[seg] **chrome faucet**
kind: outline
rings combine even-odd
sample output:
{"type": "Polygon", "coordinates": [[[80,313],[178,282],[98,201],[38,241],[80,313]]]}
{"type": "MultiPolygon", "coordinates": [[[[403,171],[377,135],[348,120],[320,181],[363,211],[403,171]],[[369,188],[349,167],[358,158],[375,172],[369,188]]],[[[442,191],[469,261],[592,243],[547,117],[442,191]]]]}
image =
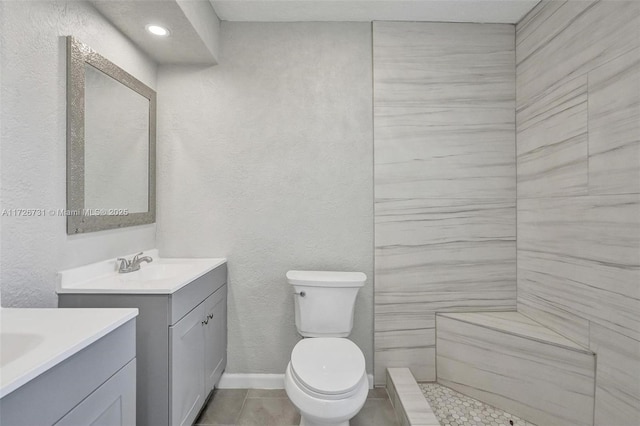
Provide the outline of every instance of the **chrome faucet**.
{"type": "Polygon", "coordinates": [[[140,265],[143,261],[149,263],[153,261],[152,257],[146,256],[140,257],[144,252],[140,252],[133,257],[133,259],[129,260],[122,258],[118,258],[117,261],[120,262],[118,268],[118,273],[127,273],[137,271],[140,269],[140,265]]]}

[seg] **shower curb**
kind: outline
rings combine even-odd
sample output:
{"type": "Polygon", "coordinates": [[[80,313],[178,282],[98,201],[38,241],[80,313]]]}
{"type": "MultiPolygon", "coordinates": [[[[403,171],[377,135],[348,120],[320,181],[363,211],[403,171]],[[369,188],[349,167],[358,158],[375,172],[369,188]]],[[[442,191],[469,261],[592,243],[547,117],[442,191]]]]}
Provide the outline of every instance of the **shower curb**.
{"type": "Polygon", "coordinates": [[[402,426],[440,426],[439,422],[409,369],[410,368],[388,368],[386,376],[386,388],[393,406],[396,414],[402,426]]]}

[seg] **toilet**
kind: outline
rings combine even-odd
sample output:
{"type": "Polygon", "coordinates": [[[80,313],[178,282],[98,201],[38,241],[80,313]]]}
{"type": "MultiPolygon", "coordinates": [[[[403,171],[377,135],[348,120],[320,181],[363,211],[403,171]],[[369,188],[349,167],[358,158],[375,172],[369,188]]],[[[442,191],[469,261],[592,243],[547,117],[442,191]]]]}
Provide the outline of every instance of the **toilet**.
{"type": "Polygon", "coordinates": [[[285,373],[285,389],[289,398],[301,414],[301,426],[349,426],[349,420],[357,414],[364,404],[368,394],[369,385],[365,367],[365,360],[362,351],[347,338],[352,331],[355,302],[359,290],[366,282],[366,274],[358,272],[301,271],[290,271],[285,275],[295,291],[295,322],[299,334],[304,337],[292,350],[291,358],[285,373]]]}

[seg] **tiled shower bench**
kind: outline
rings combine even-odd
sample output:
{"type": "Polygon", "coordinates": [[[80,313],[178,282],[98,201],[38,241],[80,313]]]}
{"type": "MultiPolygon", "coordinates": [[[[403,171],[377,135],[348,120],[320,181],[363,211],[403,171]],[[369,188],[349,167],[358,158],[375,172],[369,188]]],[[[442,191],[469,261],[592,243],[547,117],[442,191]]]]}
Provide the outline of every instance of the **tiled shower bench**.
{"type": "Polygon", "coordinates": [[[474,313],[442,313],[436,315],[436,365],[438,382],[457,391],[526,419],[538,425],[593,425],[595,370],[596,354],[518,312],[478,312],[474,313]]]}

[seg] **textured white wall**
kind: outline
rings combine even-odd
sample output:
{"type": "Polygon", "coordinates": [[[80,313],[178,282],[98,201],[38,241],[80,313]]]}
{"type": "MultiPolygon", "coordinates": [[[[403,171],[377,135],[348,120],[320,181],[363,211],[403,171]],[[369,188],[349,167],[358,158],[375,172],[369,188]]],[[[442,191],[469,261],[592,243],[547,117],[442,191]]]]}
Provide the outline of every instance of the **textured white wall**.
{"type": "Polygon", "coordinates": [[[299,338],[295,330],[292,290],[284,279],[288,269],[352,270],[365,272],[369,279],[358,298],[353,339],[366,355],[368,372],[372,370],[373,211],[371,30],[369,24],[338,23],[263,24],[222,22],[221,65],[214,67],[161,67],[158,80],[159,106],[159,177],[158,242],[165,256],[226,256],[229,260],[229,372],[254,373],[283,373],[292,349],[299,338]]]}
{"type": "MultiPolygon", "coordinates": [[[[66,52],[64,35],[74,35],[151,87],[156,87],[156,65],[144,55],[86,2],[70,1],[25,2],[3,1],[0,19],[1,53],[1,161],[2,208],[42,208],[64,209],[66,204],[66,52]]],[[[35,218],[15,217],[2,217],[1,277],[2,306],[42,307],[56,306],[55,283],[58,270],[150,248],[155,245],[155,225],[67,237],[65,218],[48,216],[35,218]]]]}

